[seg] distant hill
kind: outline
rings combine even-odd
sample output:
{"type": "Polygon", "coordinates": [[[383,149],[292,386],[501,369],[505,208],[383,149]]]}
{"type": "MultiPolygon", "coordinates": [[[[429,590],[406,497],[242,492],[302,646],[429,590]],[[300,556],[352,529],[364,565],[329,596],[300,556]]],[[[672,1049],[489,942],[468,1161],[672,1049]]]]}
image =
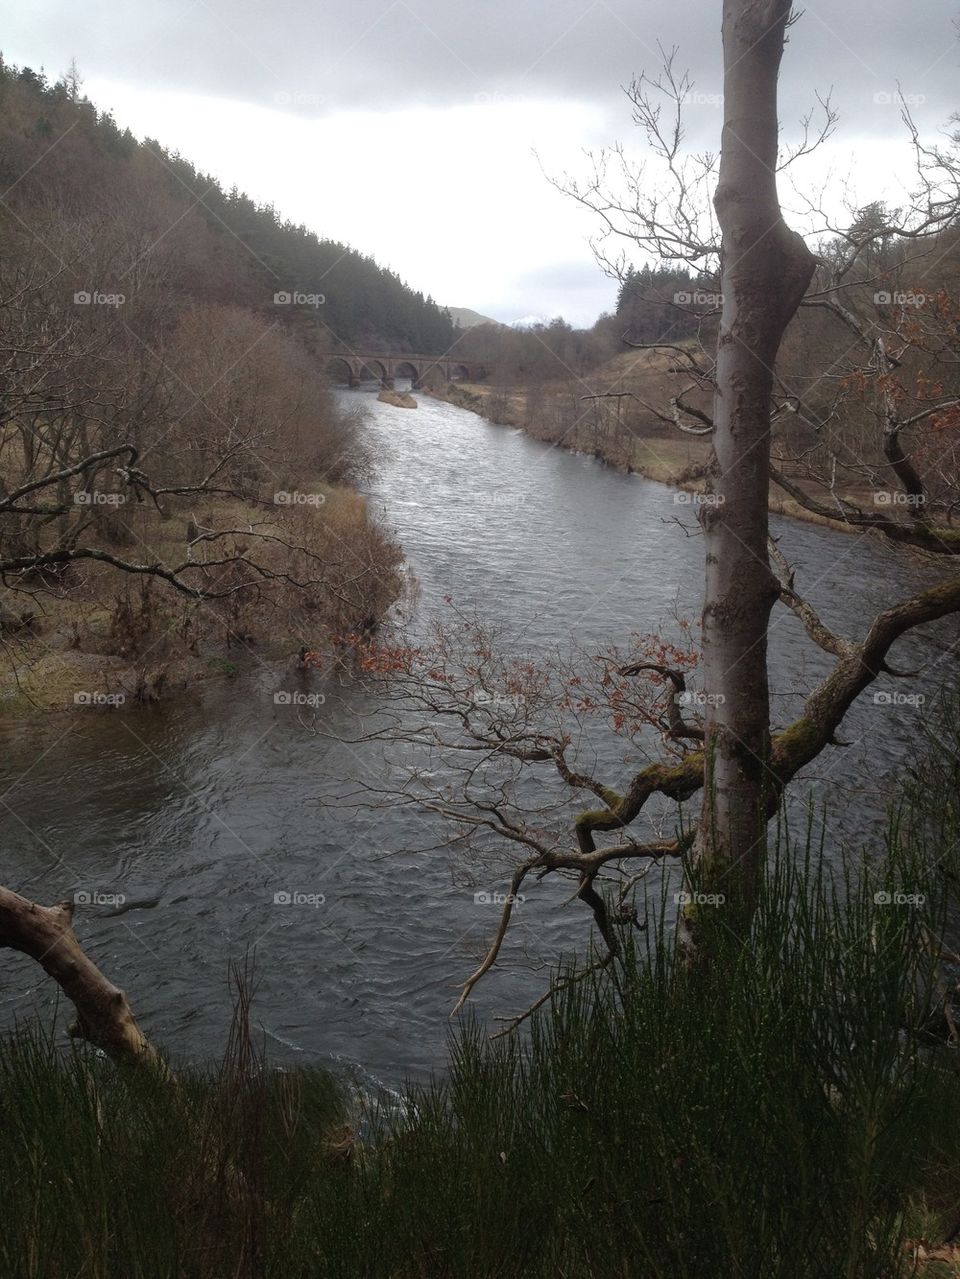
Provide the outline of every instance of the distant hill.
{"type": "Polygon", "coordinates": [[[551,322],[550,318],[540,315],[531,314],[511,321],[509,327],[516,330],[522,330],[545,327],[548,327],[551,322]]]}
{"type": "Polygon", "coordinates": [[[446,309],[454,323],[459,325],[462,330],[485,324],[496,324],[501,323],[470,308],[449,306],[446,309]]]}

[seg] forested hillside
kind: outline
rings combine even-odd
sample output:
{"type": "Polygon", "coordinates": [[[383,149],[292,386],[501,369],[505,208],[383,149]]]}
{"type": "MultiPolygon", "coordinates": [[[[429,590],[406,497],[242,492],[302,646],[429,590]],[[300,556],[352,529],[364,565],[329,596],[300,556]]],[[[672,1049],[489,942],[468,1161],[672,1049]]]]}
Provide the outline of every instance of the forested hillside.
{"type": "Polygon", "coordinates": [[[292,227],[147,141],[141,144],[80,96],[75,77],[51,85],[30,70],[0,70],[0,181],[6,193],[0,212],[0,636],[8,659],[0,668],[0,685],[10,685],[11,705],[68,704],[84,679],[124,696],[154,699],[166,687],[249,656],[252,643],[291,653],[380,618],[398,593],[400,551],[370,518],[354,487],[372,461],[357,420],[337,407],[317,356],[343,338],[431,349],[446,344],[450,318],[367,258],[292,227]]]}
{"type": "MultiPolygon", "coordinates": [[[[214,176],[197,171],[185,157],[169,153],[153,138],[141,142],[81,95],[78,79],[69,75],[53,84],[31,69],[6,66],[0,60],[0,181],[7,193],[0,221],[5,240],[14,233],[38,236],[54,261],[59,249],[42,230],[42,224],[61,224],[65,217],[85,225],[88,239],[108,221],[123,229],[124,248],[133,250],[132,259],[105,257],[98,248],[95,280],[81,270],[76,287],[131,295],[145,268],[155,277],[158,257],[164,264],[164,292],[201,303],[245,307],[310,324],[326,345],[370,346],[432,354],[447,350],[457,331],[448,313],[361,252],[284,221],[271,205],[259,205],[237,189],[225,190],[214,176]],[[277,294],[291,296],[291,302],[275,302],[277,294]]],[[[323,209],[318,208],[315,220],[322,225],[323,209]]]]}

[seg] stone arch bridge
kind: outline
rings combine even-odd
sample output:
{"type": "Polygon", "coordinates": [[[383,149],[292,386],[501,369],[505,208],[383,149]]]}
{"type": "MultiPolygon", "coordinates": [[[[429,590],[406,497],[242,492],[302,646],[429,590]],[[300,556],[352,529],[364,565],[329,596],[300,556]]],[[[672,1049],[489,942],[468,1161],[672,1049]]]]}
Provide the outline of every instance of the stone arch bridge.
{"type": "Polygon", "coordinates": [[[445,381],[477,380],[486,376],[486,369],[476,364],[447,356],[368,354],[351,352],[340,354],[330,354],[325,357],[326,368],[330,375],[347,381],[349,387],[359,387],[364,380],[378,380],[384,388],[393,388],[397,378],[408,378],[413,389],[418,389],[432,375],[445,381]]]}

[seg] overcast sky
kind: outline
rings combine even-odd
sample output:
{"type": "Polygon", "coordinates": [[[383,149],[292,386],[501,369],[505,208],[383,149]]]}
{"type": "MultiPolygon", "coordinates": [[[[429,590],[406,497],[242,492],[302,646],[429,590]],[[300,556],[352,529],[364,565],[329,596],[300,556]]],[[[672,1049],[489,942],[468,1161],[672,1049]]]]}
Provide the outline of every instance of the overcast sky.
{"type": "MultiPolygon", "coordinates": [[[[5,0],[2,52],[8,61],[60,75],[76,57],[88,96],[140,136],[154,136],[222,180],[276,206],[282,214],[371,254],[444,304],[467,306],[506,321],[533,314],[590,323],[614,302],[615,286],[596,266],[587,240],[599,229],[590,215],[553,189],[541,173],[588,172],[582,152],[622,141],[634,149],[640,145],[621,86],[659,64],[658,44],[678,47],[678,64],[692,70],[699,101],[690,114],[690,148],[717,147],[721,108],[709,99],[721,92],[720,0],[316,0],[84,0],[33,0],[16,6],[5,0]]],[[[841,123],[833,142],[808,164],[804,180],[847,183],[858,203],[896,195],[910,161],[894,100],[899,85],[923,131],[932,137],[960,107],[960,57],[956,25],[960,0],[933,0],[921,6],[863,0],[814,0],[791,31],[782,77],[782,120],[786,137],[820,92],[832,91],[841,123]]]]}

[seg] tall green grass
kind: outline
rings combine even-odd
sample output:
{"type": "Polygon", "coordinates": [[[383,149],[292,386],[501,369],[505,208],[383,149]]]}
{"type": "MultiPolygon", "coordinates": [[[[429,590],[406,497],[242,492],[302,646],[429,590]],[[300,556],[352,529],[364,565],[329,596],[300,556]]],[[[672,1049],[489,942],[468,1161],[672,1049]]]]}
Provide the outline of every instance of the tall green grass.
{"type": "Polygon", "coordinates": [[[0,1275],[35,1279],[266,1276],[541,1276],[882,1279],[915,1273],[902,1245],[909,1237],[947,1238],[960,1224],[960,1078],[943,997],[957,974],[935,954],[955,942],[954,889],[960,881],[960,750],[953,735],[907,786],[882,847],[828,875],[811,831],[798,854],[782,839],[773,853],[749,947],[724,964],[693,973],[676,963],[663,901],[653,903],[646,932],[626,936],[622,961],[564,988],[523,1035],[493,1041],[469,1022],[452,1040],[449,1074],[429,1087],[411,1090],[403,1111],[353,1099],[323,1071],[271,1072],[250,1045],[248,985],[241,992],[234,1033],[219,1069],[182,1071],[175,1087],[146,1073],[119,1072],[79,1050],[66,1054],[33,1032],[0,1042],[0,1275]],[[363,1139],[344,1139],[355,1123],[363,1139]]]}

